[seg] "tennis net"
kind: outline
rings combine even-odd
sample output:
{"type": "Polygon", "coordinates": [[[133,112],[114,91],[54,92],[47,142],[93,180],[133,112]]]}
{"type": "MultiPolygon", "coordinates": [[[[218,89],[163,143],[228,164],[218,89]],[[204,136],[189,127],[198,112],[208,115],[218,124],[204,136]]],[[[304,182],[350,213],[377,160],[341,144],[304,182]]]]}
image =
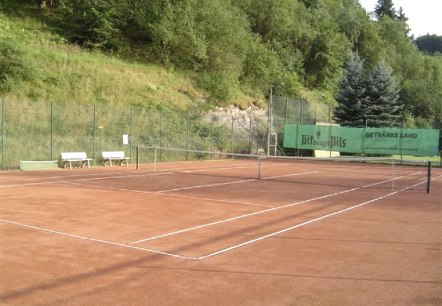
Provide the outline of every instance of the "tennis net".
{"type": "Polygon", "coordinates": [[[326,158],[273,156],[193,150],[158,147],[138,147],[136,166],[138,170],[163,171],[193,175],[203,175],[215,177],[223,177],[266,180],[290,183],[315,184],[320,186],[353,187],[359,186],[397,190],[407,188],[419,189],[429,191],[431,175],[431,164],[423,161],[414,161],[380,157],[336,157],[326,158]]]}

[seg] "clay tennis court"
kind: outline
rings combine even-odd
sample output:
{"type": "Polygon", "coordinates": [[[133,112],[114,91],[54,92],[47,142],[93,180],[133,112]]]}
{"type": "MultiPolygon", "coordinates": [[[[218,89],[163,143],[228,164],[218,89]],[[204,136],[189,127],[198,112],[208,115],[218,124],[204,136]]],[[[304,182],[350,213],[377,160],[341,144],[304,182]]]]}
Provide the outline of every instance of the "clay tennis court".
{"type": "Polygon", "coordinates": [[[442,305],[442,172],[440,168],[432,168],[431,193],[426,193],[427,170],[422,167],[343,163],[270,161],[262,166],[259,180],[255,161],[235,160],[157,163],[154,168],[145,164],[138,171],[133,164],[128,167],[101,167],[21,172],[1,172],[1,305],[442,305]]]}

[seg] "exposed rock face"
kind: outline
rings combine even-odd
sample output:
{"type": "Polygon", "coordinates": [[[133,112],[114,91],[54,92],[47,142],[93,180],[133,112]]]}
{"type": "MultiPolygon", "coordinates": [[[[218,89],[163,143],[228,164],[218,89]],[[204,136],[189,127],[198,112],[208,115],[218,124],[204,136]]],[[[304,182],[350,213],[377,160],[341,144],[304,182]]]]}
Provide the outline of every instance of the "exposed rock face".
{"type": "Polygon", "coordinates": [[[232,130],[232,136],[234,144],[231,149],[237,152],[255,154],[264,150],[266,141],[268,117],[267,110],[252,106],[244,110],[242,110],[234,106],[230,106],[226,108],[218,107],[207,115],[207,120],[212,121],[215,125],[227,127],[232,130]]]}
{"type": "Polygon", "coordinates": [[[255,106],[251,106],[243,111],[237,107],[233,106],[226,107],[228,108],[219,107],[215,108],[215,110],[209,113],[209,118],[213,116],[220,124],[223,124],[228,126],[232,124],[232,119],[234,122],[234,127],[241,128],[246,130],[250,130],[250,122],[252,122],[252,127],[255,125],[262,126],[262,125],[266,126],[268,117],[267,110],[262,109],[255,106]]]}

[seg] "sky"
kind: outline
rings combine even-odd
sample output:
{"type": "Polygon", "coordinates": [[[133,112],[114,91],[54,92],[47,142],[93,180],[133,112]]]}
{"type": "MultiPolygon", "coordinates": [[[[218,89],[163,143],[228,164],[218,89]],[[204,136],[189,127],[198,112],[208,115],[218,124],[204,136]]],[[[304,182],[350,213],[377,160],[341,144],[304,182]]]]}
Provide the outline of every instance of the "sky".
{"type": "MultiPolygon", "coordinates": [[[[434,34],[442,36],[442,18],[439,19],[442,13],[442,0],[393,0],[395,10],[397,11],[401,6],[408,20],[408,24],[411,29],[411,33],[416,38],[423,35],[430,34],[434,34]]],[[[367,12],[372,12],[378,0],[359,0],[360,3],[367,12]]]]}

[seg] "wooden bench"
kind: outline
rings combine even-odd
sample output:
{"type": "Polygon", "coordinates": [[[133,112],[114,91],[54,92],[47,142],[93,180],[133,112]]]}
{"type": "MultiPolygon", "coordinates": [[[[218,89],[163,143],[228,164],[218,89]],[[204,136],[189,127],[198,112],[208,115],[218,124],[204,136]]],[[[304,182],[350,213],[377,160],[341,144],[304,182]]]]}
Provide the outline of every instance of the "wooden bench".
{"type": "Polygon", "coordinates": [[[124,162],[128,167],[128,160],[130,159],[129,157],[125,157],[125,155],[124,151],[103,151],[102,154],[103,166],[106,166],[107,163],[109,163],[109,166],[112,166],[112,161],[116,161],[119,165],[123,165],[124,162]]]}
{"type": "Polygon", "coordinates": [[[72,169],[72,163],[75,162],[80,162],[83,168],[86,164],[90,169],[90,164],[91,158],[87,158],[87,156],[85,152],[64,152],[62,153],[61,154],[61,159],[63,168],[65,168],[69,163],[69,169],[72,169]]]}

